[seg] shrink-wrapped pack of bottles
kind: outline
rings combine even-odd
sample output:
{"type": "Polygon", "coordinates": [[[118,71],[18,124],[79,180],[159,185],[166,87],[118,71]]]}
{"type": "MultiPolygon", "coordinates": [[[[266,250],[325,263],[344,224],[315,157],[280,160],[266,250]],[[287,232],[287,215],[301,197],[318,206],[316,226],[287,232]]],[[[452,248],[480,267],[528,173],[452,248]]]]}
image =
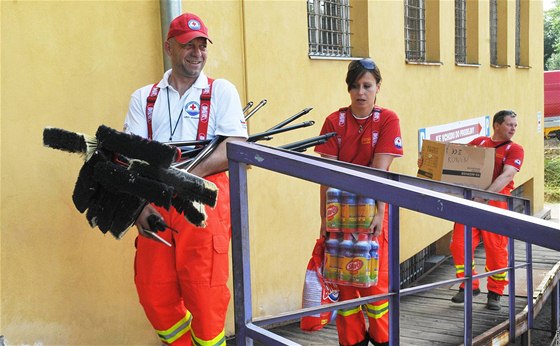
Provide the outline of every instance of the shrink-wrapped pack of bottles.
{"type": "Polygon", "coordinates": [[[359,287],[369,287],[377,284],[379,262],[379,246],[371,228],[372,221],[375,214],[375,200],[366,196],[362,196],[330,187],[326,194],[326,224],[327,238],[325,242],[325,262],[323,266],[323,275],[326,281],[342,285],[349,285],[359,287]]]}

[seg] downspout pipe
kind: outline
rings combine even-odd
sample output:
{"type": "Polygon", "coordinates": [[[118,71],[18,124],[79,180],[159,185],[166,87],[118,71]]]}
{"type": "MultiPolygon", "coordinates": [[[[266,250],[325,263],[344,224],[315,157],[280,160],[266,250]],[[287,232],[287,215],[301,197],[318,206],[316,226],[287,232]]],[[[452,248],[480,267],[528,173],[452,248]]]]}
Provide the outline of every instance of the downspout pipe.
{"type": "MultiPolygon", "coordinates": [[[[165,42],[167,39],[167,33],[169,26],[170,22],[176,17],[182,14],[182,9],[181,0],[160,0],[160,18],[161,28],[162,42],[165,42]]],[[[164,67],[164,71],[171,69],[171,63],[170,59],[165,52],[164,45],[162,44],[163,61],[164,67]]]]}

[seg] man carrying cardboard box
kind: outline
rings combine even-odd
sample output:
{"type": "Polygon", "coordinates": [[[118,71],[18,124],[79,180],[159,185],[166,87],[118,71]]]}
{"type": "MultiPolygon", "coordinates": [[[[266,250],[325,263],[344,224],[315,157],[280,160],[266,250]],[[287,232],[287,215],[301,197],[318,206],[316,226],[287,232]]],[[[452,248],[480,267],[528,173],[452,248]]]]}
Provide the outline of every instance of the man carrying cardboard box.
{"type": "Polygon", "coordinates": [[[423,139],[422,145],[421,158],[419,161],[419,169],[417,175],[419,177],[485,190],[491,185],[493,179],[495,155],[495,149],[491,148],[474,146],[467,144],[451,143],[434,141],[423,139]]]}
{"type": "MultiPolygon", "coordinates": [[[[493,116],[493,133],[491,137],[482,136],[474,139],[468,144],[485,147],[495,148],[495,162],[492,183],[486,190],[490,192],[498,192],[509,196],[514,187],[513,177],[520,170],[524,157],[524,150],[522,146],[511,141],[517,126],[516,113],[510,110],[501,110],[493,116]]],[[[472,232],[472,251],[474,256],[474,251],[482,238],[486,254],[486,271],[493,271],[507,266],[508,253],[507,249],[508,237],[493,233],[473,227],[472,232]]],[[[487,285],[487,308],[491,310],[501,310],[500,298],[503,294],[504,288],[508,283],[506,271],[488,276],[487,285]]],[[[450,248],[453,257],[457,278],[464,277],[464,225],[455,223],[453,230],[450,248]]],[[[459,292],[452,297],[452,303],[464,303],[464,283],[462,283],[459,292]]],[[[507,209],[507,202],[477,200],[500,208],[507,209]]],[[[473,283],[473,296],[480,294],[479,280],[475,279],[473,283]]],[[[472,274],[476,274],[473,255],[472,274]]]]}

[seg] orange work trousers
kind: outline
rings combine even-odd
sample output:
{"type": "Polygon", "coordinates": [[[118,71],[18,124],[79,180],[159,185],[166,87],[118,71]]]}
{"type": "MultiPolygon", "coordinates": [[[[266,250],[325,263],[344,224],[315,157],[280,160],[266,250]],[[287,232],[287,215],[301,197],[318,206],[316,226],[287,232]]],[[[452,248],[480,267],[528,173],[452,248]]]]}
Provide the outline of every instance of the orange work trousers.
{"type": "Polygon", "coordinates": [[[140,303],[143,307],[147,317],[163,343],[175,345],[191,345],[193,339],[196,345],[226,345],[224,328],[227,309],[230,298],[230,294],[227,284],[229,265],[228,251],[231,234],[229,199],[229,180],[224,172],[205,178],[216,183],[219,190],[217,207],[213,208],[205,206],[207,215],[206,227],[202,228],[192,225],[172,207],[169,211],[162,208],[155,207],[170,227],[176,229],[178,233],[168,230],[157,233],[174,246],[169,247],[164,244],[139,235],[136,240],[135,281],[140,303]]]}
{"type": "MultiPolygon", "coordinates": [[[[388,323],[389,313],[389,304],[387,299],[383,299],[365,305],[369,326],[366,330],[364,314],[360,305],[354,308],[338,310],[336,321],[339,341],[340,345],[354,345],[364,341],[367,335],[377,343],[385,343],[389,341],[389,327],[388,323]]],[[[378,282],[376,286],[362,288],[350,286],[338,285],[340,290],[339,295],[339,301],[343,301],[371,295],[383,294],[388,292],[388,205],[386,205],[382,234],[378,237],[379,249],[379,261],[378,282]]]]}
{"type": "MultiPolygon", "coordinates": [[[[507,267],[508,261],[508,252],[507,248],[508,242],[508,237],[472,227],[472,253],[473,257],[472,268],[472,274],[476,275],[474,259],[474,251],[482,239],[486,255],[486,263],[485,268],[487,272],[507,267]]],[[[456,223],[454,225],[450,247],[456,270],[456,277],[460,278],[464,277],[464,271],[465,267],[464,258],[464,225],[456,223]]],[[[493,274],[487,278],[487,289],[498,294],[503,295],[505,287],[509,282],[507,278],[507,272],[493,274]]],[[[495,206],[503,209],[507,209],[507,202],[489,201],[489,205],[495,206]]],[[[480,285],[479,279],[473,280],[473,289],[478,289],[480,285]]],[[[510,195],[510,190],[504,189],[500,193],[510,195]]],[[[464,281],[460,287],[464,289],[464,281]]]]}

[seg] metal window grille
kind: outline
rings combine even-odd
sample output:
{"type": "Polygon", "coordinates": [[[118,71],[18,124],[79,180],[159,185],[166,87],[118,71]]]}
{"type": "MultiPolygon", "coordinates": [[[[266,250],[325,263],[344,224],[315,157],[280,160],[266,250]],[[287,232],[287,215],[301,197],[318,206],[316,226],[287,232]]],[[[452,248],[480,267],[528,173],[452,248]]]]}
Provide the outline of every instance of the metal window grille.
{"type": "Polygon", "coordinates": [[[418,61],[423,62],[426,58],[425,22],[425,9],[424,0],[405,0],[405,41],[406,59],[409,61],[418,61]]]}
{"type": "Polygon", "coordinates": [[[409,286],[419,279],[426,273],[427,267],[426,263],[428,259],[432,256],[436,254],[436,246],[434,242],[427,247],[423,249],[412,257],[400,264],[400,284],[401,288],[409,286]]]}
{"type": "Polygon", "coordinates": [[[490,44],[491,64],[496,65],[498,64],[497,53],[497,44],[498,46],[497,37],[498,18],[497,11],[497,0],[490,0],[490,44]]]}
{"type": "Polygon", "coordinates": [[[520,0],[516,0],[516,36],[515,61],[516,65],[519,66],[521,65],[520,56],[521,52],[521,48],[520,27],[520,22],[521,18],[520,9],[520,0]]]}
{"type": "Polygon", "coordinates": [[[340,57],[351,57],[350,32],[350,9],[349,0],[308,0],[308,20],[309,54],[311,56],[340,57]]]}
{"type": "Polygon", "coordinates": [[[455,0],[455,59],[456,63],[467,63],[467,46],[466,39],[467,41],[466,22],[466,0],[455,0]]]}

